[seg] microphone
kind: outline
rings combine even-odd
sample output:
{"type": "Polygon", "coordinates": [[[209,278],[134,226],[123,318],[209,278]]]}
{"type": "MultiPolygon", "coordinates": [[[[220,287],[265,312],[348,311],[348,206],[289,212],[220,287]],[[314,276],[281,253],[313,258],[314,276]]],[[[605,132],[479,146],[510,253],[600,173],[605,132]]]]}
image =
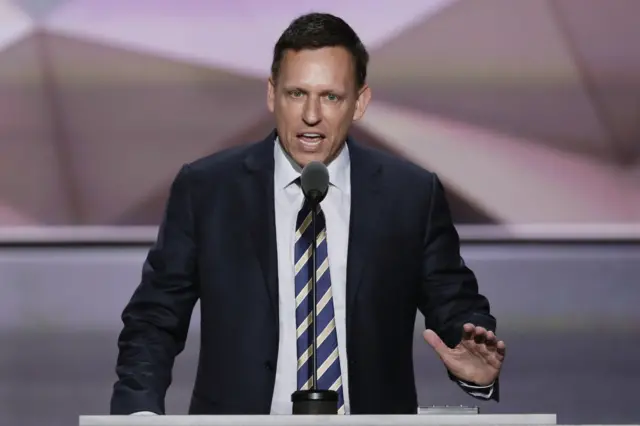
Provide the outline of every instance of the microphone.
{"type": "Polygon", "coordinates": [[[301,175],[301,185],[303,193],[305,197],[312,207],[316,207],[325,197],[328,191],[329,183],[329,173],[327,167],[321,162],[314,161],[307,164],[303,169],[301,175]]]}
{"type": "Polygon", "coordinates": [[[301,176],[301,185],[304,196],[311,208],[312,214],[312,235],[314,236],[311,247],[312,276],[310,292],[312,297],[312,339],[312,382],[310,390],[299,390],[293,393],[291,397],[293,404],[293,414],[311,414],[315,415],[332,414],[337,414],[338,404],[338,395],[336,391],[318,389],[317,382],[317,338],[318,334],[317,323],[317,262],[316,258],[317,244],[316,234],[317,208],[320,202],[326,197],[329,186],[329,173],[327,168],[322,162],[310,162],[303,169],[301,176]]]}

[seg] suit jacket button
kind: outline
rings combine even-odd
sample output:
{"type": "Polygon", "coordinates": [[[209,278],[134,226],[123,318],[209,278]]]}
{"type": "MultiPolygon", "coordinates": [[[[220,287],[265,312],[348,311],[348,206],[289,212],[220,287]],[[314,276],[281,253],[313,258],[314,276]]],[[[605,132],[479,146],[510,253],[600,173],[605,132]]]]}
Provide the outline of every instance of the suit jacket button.
{"type": "Polygon", "coordinates": [[[266,361],[264,364],[265,368],[269,371],[273,371],[273,365],[270,361],[266,361]]]}

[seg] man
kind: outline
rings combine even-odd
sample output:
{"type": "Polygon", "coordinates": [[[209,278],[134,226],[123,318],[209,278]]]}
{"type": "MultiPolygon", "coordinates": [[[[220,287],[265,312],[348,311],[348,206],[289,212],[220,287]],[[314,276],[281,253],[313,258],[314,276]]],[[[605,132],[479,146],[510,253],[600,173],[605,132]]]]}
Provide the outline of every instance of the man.
{"type": "Polygon", "coordinates": [[[365,82],[368,54],[354,31],[343,20],[328,14],[313,13],[299,17],[285,30],[276,45],[266,101],[276,120],[276,130],[261,142],[215,154],[183,166],[173,183],[159,235],[144,264],[141,282],[123,313],[124,328],[119,338],[118,377],[111,403],[112,414],[150,413],[163,414],[165,393],[170,383],[174,358],[183,350],[194,303],[201,301],[201,344],[198,371],[189,411],[193,414],[291,414],[291,393],[308,388],[312,374],[309,347],[309,247],[314,236],[318,242],[318,382],[321,388],[338,391],[340,413],[417,413],[412,354],[414,323],[418,308],[427,317],[424,337],[442,360],[451,378],[472,396],[498,400],[497,380],[505,352],[504,342],[497,340],[488,301],[478,293],[476,278],[460,258],[458,238],[446,203],[443,187],[435,175],[409,163],[362,146],[347,136],[350,126],[364,114],[372,92],[365,82]],[[324,161],[330,171],[330,189],[318,212],[317,235],[311,235],[310,214],[298,182],[302,167],[312,161],[324,161]]]}

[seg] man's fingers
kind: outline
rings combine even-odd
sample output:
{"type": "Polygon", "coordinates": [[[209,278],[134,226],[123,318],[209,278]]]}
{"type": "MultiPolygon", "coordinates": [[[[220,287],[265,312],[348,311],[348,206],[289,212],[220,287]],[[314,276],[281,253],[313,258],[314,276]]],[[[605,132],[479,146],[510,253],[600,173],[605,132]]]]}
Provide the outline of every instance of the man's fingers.
{"type": "Polygon", "coordinates": [[[498,350],[499,347],[504,349],[504,341],[498,341],[492,338],[496,336],[491,336],[489,333],[488,332],[487,336],[486,344],[474,344],[473,351],[481,356],[491,365],[499,369],[504,359],[504,352],[500,353],[498,350]]]}
{"type": "Polygon", "coordinates": [[[476,326],[470,323],[466,323],[463,327],[462,340],[469,340],[473,339],[474,333],[476,326]]]}
{"type": "Polygon", "coordinates": [[[505,343],[497,338],[497,337],[493,331],[488,331],[483,327],[468,323],[463,325],[463,338],[462,343],[469,352],[477,354],[488,359],[493,359],[501,363],[505,356],[506,351],[505,343]]]}
{"type": "Polygon", "coordinates": [[[475,327],[474,334],[474,340],[476,344],[484,344],[486,340],[487,336],[487,330],[483,327],[475,327]]]}
{"type": "Polygon", "coordinates": [[[494,332],[490,331],[489,331],[486,336],[485,344],[487,348],[490,352],[494,352],[497,350],[497,346],[498,340],[494,332]]]}
{"type": "Polygon", "coordinates": [[[478,326],[473,325],[475,324],[469,323],[464,323],[463,329],[462,340],[473,340],[475,343],[482,344],[484,343],[487,337],[487,331],[484,327],[478,326]]]}
{"type": "Polygon", "coordinates": [[[504,342],[505,341],[499,341],[498,343],[497,341],[496,348],[497,353],[501,358],[501,360],[504,359],[504,358],[506,354],[506,346],[504,342]]]}

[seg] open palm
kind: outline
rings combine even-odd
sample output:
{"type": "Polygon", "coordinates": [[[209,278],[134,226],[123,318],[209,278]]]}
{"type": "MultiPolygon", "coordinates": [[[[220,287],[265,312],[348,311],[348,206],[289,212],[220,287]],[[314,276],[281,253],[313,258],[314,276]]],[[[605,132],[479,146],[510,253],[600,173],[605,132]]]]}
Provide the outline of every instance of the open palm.
{"type": "Polygon", "coordinates": [[[433,330],[426,330],[423,335],[425,339],[432,347],[452,374],[459,379],[483,386],[489,385],[497,379],[505,356],[505,343],[498,340],[495,333],[468,323],[463,326],[463,335],[459,344],[453,348],[449,348],[433,330]]]}

